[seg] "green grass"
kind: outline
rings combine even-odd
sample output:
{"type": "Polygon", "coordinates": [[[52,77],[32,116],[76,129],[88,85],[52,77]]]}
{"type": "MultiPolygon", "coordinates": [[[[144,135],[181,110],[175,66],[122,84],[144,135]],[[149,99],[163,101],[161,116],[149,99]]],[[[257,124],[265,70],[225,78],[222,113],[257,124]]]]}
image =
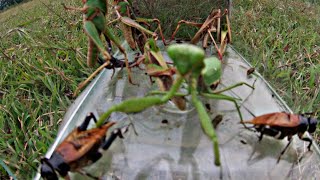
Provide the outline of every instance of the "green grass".
{"type": "MultiPolygon", "coordinates": [[[[4,162],[19,179],[23,176],[31,178],[35,173],[39,162],[40,156],[44,155],[48,148],[55,138],[59,123],[72,100],[69,93],[74,91],[79,82],[85,79],[92,70],[87,68],[85,63],[86,45],[86,38],[82,30],[81,13],[71,12],[66,13],[60,3],[63,1],[55,1],[53,4],[48,1],[43,1],[48,5],[49,9],[39,1],[31,1],[26,3],[22,4],[0,14],[1,32],[0,79],[0,128],[3,134],[0,140],[0,157],[4,162]],[[9,30],[10,34],[6,34],[9,30]],[[65,20],[61,19],[62,16],[65,20]]],[[[5,175],[6,171],[0,167],[1,179],[7,179],[5,175]]],[[[76,4],[81,6],[81,0],[76,4]]]]}
{"type": "MultiPolygon", "coordinates": [[[[21,179],[34,176],[41,156],[43,156],[54,139],[60,122],[67,108],[72,101],[69,93],[74,91],[79,82],[85,79],[94,69],[87,68],[85,63],[86,47],[86,38],[82,29],[82,17],[80,13],[74,12],[66,12],[61,5],[62,0],[53,1],[44,0],[27,2],[0,13],[0,110],[0,129],[3,135],[0,141],[0,179],[8,179],[7,171],[21,179]],[[6,34],[9,30],[12,33],[6,34]]],[[[234,9],[232,19],[232,24],[234,45],[278,91],[278,92],[296,113],[304,112],[319,111],[320,103],[319,89],[320,79],[320,4],[299,0],[286,1],[274,0],[250,1],[234,0],[234,9]]],[[[164,1],[150,1],[156,15],[164,21],[166,34],[171,34],[179,17],[184,19],[201,21],[211,10],[204,4],[191,4],[177,1],[170,12],[161,6],[168,6],[173,3],[169,0],[167,5],[159,3],[164,1]]],[[[193,33],[183,27],[180,36],[190,37],[193,33]]],[[[75,6],[81,6],[81,1],[73,0],[64,3],[75,6]]],[[[213,7],[219,7],[212,3],[213,7]]]]}
{"type": "MultiPolygon", "coordinates": [[[[234,9],[232,23],[233,29],[234,45],[256,68],[271,84],[296,113],[313,112],[317,112],[319,118],[320,102],[320,97],[319,93],[320,89],[320,4],[301,0],[288,1],[270,0],[254,1],[234,0],[234,9]]],[[[319,141],[319,135],[316,135],[319,141]]]]}

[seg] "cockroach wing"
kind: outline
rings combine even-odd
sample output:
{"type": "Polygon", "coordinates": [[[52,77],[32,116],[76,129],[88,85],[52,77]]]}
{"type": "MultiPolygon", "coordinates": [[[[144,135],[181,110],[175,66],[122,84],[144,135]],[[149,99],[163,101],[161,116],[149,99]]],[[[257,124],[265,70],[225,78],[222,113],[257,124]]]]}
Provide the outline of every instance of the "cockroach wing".
{"type": "Polygon", "coordinates": [[[279,112],[275,113],[266,114],[256,117],[249,121],[244,121],[244,123],[252,124],[257,125],[267,125],[271,126],[290,127],[295,127],[299,125],[300,123],[299,115],[291,114],[283,112],[279,112]]]}
{"type": "Polygon", "coordinates": [[[71,133],[69,135],[57,148],[55,151],[56,152],[63,156],[65,162],[69,164],[70,163],[74,162],[82,158],[93,148],[99,148],[104,139],[106,135],[106,133],[109,127],[113,125],[115,123],[109,123],[99,128],[94,128],[89,130],[83,131],[79,131],[77,128],[71,133]]]}

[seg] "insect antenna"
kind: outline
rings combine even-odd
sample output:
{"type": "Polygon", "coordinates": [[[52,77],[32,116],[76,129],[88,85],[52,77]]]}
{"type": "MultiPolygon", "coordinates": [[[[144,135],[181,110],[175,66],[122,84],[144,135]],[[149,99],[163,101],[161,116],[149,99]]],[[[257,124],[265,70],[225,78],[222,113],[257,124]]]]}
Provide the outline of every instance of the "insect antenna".
{"type": "MultiPolygon", "coordinates": [[[[253,132],[258,132],[255,128],[255,126],[249,126],[251,127],[245,126],[240,128],[242,129],[246,129],[253,132]]],[[[239,121],[239,123],[240,123],[240,122],[239,121]]]]}

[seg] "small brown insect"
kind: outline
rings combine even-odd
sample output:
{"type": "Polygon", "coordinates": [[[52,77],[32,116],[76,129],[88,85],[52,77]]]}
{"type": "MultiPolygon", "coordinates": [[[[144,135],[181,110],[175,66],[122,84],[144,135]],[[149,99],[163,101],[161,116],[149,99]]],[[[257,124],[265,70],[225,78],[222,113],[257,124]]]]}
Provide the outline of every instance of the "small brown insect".
{"type": "Polygon", "coordinates": [[[169,124],[169,121],[166,119],[164,119],[160,122],[163,124],[169,124]]]}
{"type": "Polygon", "coordinates": [[[208,111],[211,111],[211,107],[209,103],[206,103],[205,106],[208,111]]]}
{"type": "Polygon", "coordinates": [[[223,119],[223,116],[220,114],[218,114],[212,121],[212,123],[215,130],[223,119]]]}
{"type": "Polygon", "coordinates": [[[248,143],[244,140],[240,140],[240,141],[242,144],[246,144],[248,143]]]}
{"type": "Polygon", "coordinates": [[[264,134],[271,136],[277,139],[283,139],[287,137],[289,142],[280,155],[277,162],[278,162],[292,141],[292,136],[297,134],[300,139],[304,141],[309,141],[308,150],[310,150],[312,143],[312,139],[306,137],[302,137],[307,130],[310,134],[311,133],[315,132],[317,124],[317,119],[301,116],[303,115],[292,114],[284,112],[276,112],[262,115],[255,118],[249,121],[244,121],[244,123],[253,124],[256,130],[261,133],[259,137],[260,142],[264,134]]]}
{"type": "Polygon", "coordinates": [[[255,68],[253,67],[247,70],[247,76],[248,76],[255,72],[255,68]]]}
{"type": "MultiPolygon", "coordinates": [[[[123,134],[128,130],[128,126],[121,129],[118,128],[112,131],[110,137],[106,140],[106,133],[109,128],[115,124],[115,122],[109,122],[100,127],[87,130],[87,128],[91,119],[96,120],[95,116],[91,112],[85,119],[83,123],[78,127],[73,130],[62,142],[55,150],[50,158],[41,158],[41,175],[44,179],[53,180],[58,179],[57,172],[61,176],[67,178],[69,171],[82,173],[81,170],[82,168],[91,164],[99,160],[102,156],[101,151],[106,150],[110,147],[113,141],[118,137],[123,138],[123,134]]],[[[88,176],[95,178],[95,177],[87,173],[88,176]]]]}

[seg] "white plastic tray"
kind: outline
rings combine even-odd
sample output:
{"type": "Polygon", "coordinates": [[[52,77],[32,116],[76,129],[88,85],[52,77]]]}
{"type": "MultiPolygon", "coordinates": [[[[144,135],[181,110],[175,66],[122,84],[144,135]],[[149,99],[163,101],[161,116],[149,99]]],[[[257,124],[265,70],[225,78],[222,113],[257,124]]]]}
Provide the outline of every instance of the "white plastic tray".
{"type": "MultiPolygon", "coordinates": [[[[178,111],[170,103],[164,106],[152,107],[140,113],[127,115],[120,113],[114,113],[110,120],[119,121],[118,126],[128,123],[128,117],[132,120],[137,131],[138,137],[131,128],[124,139],[117,139],[111,147],[98,162],[85,169],[96,176],[105,179],[215,179],[262,179],[315,179],[320,178],[319,151],[318,147],[314,144],[311,152],[307,152],[305,143],[301,141],[296,137],[277,165],[277,159],[281,151],[287,143],[286,139],[282,141],[266,136],[258,143],[258,134],[243,128],[239,121],[239,117],[233,104],[222,100],[202,100],[211,106],[210,114],[213,119],[218,114],[223,115],[223,120],[216,129],[219,139],[222,167],[216,167],[213,162],[214,158],[212,150],[212,143],[204,134],[200,126],[196,111],[190,105],[187,111],[178,111]],[[161,123],[164,119],[168,120],[168,124],[161,123]],[[298,163],[298,159],[303,155],[302,160],[298,163]]],[[[87,113],[92,112],[98,116],[104,112],[111,106],[131,97],[143,96],[152,89],[156,89],[156,85],[151,84],[148,76],[141,70],[134,68],[133,73],[133,81],[140,84],[138,86],[129,84],[127,78],[125,70],[121,71],[117,70],[113,78],[111,79],[112,70],[103,70],[77,99],[69,109],[65,116],[56,140],[48,151],[46,157],[50,157],[55,148],[64,137],[78,125],[82,123],[87,113]]],[[[292,112],[286,104],[257,72],[247,78],[246,71],[251,67],[248,62],[229,45],[227,54],[224,58],[224,72],[220,88],[240,82],[255,83],[255,90],[242,86],[224,93],[242,99],[241,109],[244,119],[248,120],[253,118],[252,113],[257,116],[267,113],[283,111],[292,112]]],[[[78,174],[72,174],[73,179],[85,179],[89,178],[78,174]]],[[[130,51],[129,56],[133,60],[134,52],[130,51]]],[[[35,179],[40,178],[38,173],[35,179]]]]}

